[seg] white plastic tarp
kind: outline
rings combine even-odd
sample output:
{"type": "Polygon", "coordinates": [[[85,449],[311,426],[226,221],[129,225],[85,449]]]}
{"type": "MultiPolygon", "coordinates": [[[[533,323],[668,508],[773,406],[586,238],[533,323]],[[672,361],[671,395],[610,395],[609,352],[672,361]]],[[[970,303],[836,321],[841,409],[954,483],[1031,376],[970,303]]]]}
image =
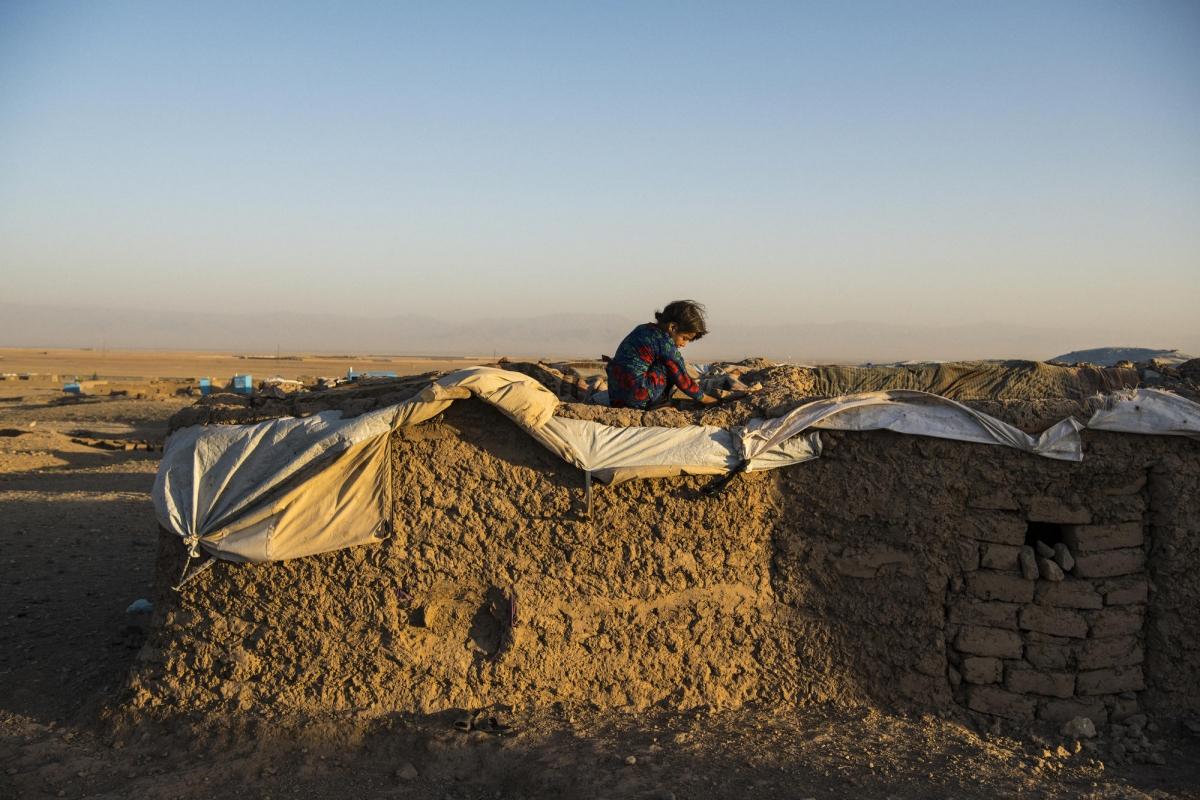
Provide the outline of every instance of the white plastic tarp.
{"type": "Polygon", "coordinates": [[[748,423],[742,437],[743,456],[753,464],[760,455],[800,432],[813,427],[843,430],[889,430],[900,433],[1012,447],[1037,455],[1063,460],[1082,461],[1082,448],[1079,431],[1084,427],[1072,418],[1064,419],[1035,438],[1013,426],[955,401],[923,392],[907,390],[893,390],[858,394],[820,400],[797,407],[784,416],[766,420],[756,419],[748,423]]]}
{"type": "MultiPolygon", "coordinates": [[[[574,463],[604,483],[618,483],[632,478],[665,477],[682,474],[701,475],[720,475],[734,469],[741,460],[739,442],[741,429],[709,426],[692,426],[681,428],[653,427],[614,427],[593,422],[555,417],[539,432],[541,436],[556,439],[574,455],[574,463]]],[[[802,462],[818,456],[820,451],[819,441],[815,435],[796,437],[773,448],[763,458],[762,464],[778,467],[802,462]]]]}
{"type": "Polygon", "coordinates": [[[1177,395],[1154,389],[1138,389],[1131,392],[1122,392],[1105,397],[1101,407],[1093,415],[1086,426],[1090,429],[1157,435],[1176,435],[1200,439],[1200,405],[1177,395]]]}

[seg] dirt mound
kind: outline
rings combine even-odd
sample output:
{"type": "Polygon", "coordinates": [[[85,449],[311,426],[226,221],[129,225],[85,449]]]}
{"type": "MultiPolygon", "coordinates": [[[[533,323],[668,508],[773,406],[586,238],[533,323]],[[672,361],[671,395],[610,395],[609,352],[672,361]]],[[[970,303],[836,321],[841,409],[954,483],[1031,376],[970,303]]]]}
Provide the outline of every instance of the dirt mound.
{"type": "MultiPolygon", "coordinates": [[[[711,407],[685,402],[647,412],[591,404],[586,400],[597,386],[595,374],[585,379],[569,365],[538,362],[503,362],[500,367],[532,376],[563,401],[555,414],[619,427],[640,426],[682,427],[690,425],[740,426],[753,418],[776,418],[813,399],[861,392],[900,389],[927,391],[957,400],[1032,433],[1039,432],[1070,415],[1085,422],[1093,412],[1092,398],[1098,393],[1136,386],[1140,381],[1138,370],[1056,366],[1034,362],[972,362],[894,367],[811,367],[774,364],[764,359],[747,359],[732,366],[744,384],[761,384],[761,390],[711,407]]],[[[302,416],[337,408],[349,417],[408,400],[444,373],[431,372],[423,375],[389,379],[368,379],[330,389],[298,392],[283,397],[222,393],[209,396],[172,417],[170,430],[197,424],[246,424],[284,416],[302,416]]],[[[1163,388],[1177,388],[1177,380],[1163,388]]]]}

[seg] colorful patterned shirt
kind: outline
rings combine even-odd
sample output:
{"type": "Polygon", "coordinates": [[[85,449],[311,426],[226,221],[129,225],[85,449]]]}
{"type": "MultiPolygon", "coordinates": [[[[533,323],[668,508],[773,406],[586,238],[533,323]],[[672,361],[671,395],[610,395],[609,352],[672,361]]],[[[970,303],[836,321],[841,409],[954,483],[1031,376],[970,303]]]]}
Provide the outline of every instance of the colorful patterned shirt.
{"type": "Polygon", "coordinates": [[[610,406],[644,409],[670,397],[670,387],[675,387],[694,399],[699,399],[705,394],[696,382],[687,374],[685,361],[670,335],[652,322],[638,326],[622,341],[607,368],[610,406]]]}

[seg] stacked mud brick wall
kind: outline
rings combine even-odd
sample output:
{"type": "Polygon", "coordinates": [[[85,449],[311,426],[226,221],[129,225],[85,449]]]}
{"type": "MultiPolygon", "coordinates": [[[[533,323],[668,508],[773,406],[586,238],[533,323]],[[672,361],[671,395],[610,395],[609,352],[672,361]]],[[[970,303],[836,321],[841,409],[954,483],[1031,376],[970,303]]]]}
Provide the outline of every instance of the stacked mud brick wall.
{"type": "Polygon", "coordinates": [[[1063,506],[1051,498],[1035,498],[1027,514],[996,512],[975,517],[962,546],[967,573],[964,580],[953,581],[948,599],[949,678],[958,701],[974,711],[1012,719],[1063,722],[1082,715],[1099,722],[1137,712],[1137,693],[1144,690],[1145,626],[1148,588],[1143,494],[1130,494],[1130,502],[1108,506],[1108,516],[1096,519],[1088,509],[1063,506]],[[1053,557],[1047,539],[1056,539],[1053,557]]]}

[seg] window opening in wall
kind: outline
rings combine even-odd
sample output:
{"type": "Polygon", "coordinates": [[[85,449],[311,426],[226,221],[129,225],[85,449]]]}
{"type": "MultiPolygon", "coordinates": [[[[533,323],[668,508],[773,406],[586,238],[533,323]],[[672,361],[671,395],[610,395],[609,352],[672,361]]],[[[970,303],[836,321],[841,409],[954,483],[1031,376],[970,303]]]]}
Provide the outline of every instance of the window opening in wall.
{"type": "Polygon", "coordinates": [[[1063,526],[1059,524],[1046,522],[1030,521],[1027,525],[1025,544],[1034,548],[1039,541],[1051,547],[1063,541],[1063,526]]]}

